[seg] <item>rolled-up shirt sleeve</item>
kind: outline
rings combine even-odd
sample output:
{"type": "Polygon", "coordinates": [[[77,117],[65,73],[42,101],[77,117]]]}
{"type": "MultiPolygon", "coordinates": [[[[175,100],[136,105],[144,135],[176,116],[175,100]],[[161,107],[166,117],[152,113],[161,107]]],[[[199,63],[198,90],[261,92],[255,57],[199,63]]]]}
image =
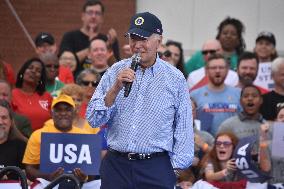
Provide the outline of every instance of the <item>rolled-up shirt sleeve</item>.
{"type": "Polygon", "coordinates": [[[180,83],[177,104],[176,108],[174,134],[174,138],[173,153],[171,158],[171,162],[174,169],[183,169],[187,168],[192,164],[194,153],[194,140],[193,129],[192,110],[188,88],[186,82],[186,81],[180,83]]]}
{"type": "Polygon", "coordinates": [[[113,82],[112,73],[110,69],[106,71],[106,72],[103,76],[96,90],[88,104],[86,113],[86,117],[89,123],[92,127],[100,127],[100,126],[105,124],[109,121],[110,117],[111,114],[115,106],[115,105],[110,106],[112,107],[107,107],[105,104],[105,97],[113,82]]]}

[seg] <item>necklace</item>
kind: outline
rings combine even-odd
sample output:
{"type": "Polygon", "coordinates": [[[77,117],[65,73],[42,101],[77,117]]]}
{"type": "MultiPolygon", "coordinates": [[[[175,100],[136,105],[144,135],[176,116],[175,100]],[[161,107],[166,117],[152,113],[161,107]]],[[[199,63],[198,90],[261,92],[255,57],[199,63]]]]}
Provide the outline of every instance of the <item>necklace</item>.
{"type": "Polygon", "coordinates": [[[33,98],[34,93],[30,92],[27,92],[23,90],[21,90],[22,94],[24,95],[26,100],[29,105],[32,105],[32,100],[34,97],[33,98]]]}

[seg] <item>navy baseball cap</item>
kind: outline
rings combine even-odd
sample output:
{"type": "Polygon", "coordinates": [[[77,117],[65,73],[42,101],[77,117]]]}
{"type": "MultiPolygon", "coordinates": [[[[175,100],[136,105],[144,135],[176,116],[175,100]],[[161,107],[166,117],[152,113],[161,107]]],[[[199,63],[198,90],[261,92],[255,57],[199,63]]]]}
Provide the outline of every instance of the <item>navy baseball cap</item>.
{"type": "Polygon", "coordinates": [[[259,33],[256,39],[256,43],[257,42],[262,39],[264,39],[268,41],[274,45],[275,47],[276,45],[276,40],[274,34],[270,32],[264,31],[263,31],[259,33]]]}
{"type": "Polygon", "coordinates": [[[55,42],[54,38],[50,33],[44,32],[40,32],[42,33],[39,33],[35,39],[35,44],[37,47],[41,46],[45,43],[47,43],[51,45],[53,45],[55,42]]]}
{"type": "Polygon", "coordinates": [[[148,12],[144,12],[142,13],[138,13],[134,15],[131,19],[130,24],[130,26],[126,35],[133,34],[143,38],[147,38],[151,36],[154,33],[161,35],[162,35],[163,31],[161,21],[154,15],[148,12]]]}

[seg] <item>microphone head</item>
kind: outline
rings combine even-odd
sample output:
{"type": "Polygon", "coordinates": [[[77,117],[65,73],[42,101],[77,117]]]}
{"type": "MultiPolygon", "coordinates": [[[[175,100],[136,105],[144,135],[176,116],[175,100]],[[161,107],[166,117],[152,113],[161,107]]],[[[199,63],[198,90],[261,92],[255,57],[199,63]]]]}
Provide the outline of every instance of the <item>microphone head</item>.
{"type": "Polygon", "coordinates": [[[136,63],[140,63],[141,59],[141,54],[139,53],[134,53],[132,57],[132,61],[135,61],[136,63]]]}

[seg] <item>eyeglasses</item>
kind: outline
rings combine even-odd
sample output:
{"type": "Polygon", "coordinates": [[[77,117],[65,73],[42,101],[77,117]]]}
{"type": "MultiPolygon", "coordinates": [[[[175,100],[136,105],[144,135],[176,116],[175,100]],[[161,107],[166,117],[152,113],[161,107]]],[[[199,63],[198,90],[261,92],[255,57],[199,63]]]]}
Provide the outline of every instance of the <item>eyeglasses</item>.
{"type": "Polygon", "coordinates": [[[51,65],[45,65],[45,67],[50,69],[51,68],[58,69],[59,67],[59,65],[58,64],[54,65],[50,64],[51,65]]]}
{"type": "Polygon", "coordinates": [[[168,50],[164,51],[166,52],[157,52],[160,59],[161,58],[164,56],[168,58],[169,57],[171,57],[172,53],[168,50]]]}
{"type": "Polygon", "coordinates": [[[221,142],[223,141],[216,141],[215,143],[216,147],[221,147],[221,145],[222,145],[226,148],[230,147],[232,144],[232,142],[227,141],[221,142]]]}
{"type": "Polygon", "coordinates": [[[101,16],[102,14],[102,12],[96,11],[86,11],[85,13],[89,16],[101,16]]]}
{"type": "Polygon", "coordinates": [[[201,51],[202,55],[213,54],[214,54],[218,51],[213,49],[211,50],[203,50],[201,51]]]}
{"type": "Polygon", "coordinates": [[[89,86],[91,83],[92,87],[97,87],[99,83],[100,82],[94,81],[82,81],[82,83],[81,81],[82,85],[87,86],[89,86]]]}

